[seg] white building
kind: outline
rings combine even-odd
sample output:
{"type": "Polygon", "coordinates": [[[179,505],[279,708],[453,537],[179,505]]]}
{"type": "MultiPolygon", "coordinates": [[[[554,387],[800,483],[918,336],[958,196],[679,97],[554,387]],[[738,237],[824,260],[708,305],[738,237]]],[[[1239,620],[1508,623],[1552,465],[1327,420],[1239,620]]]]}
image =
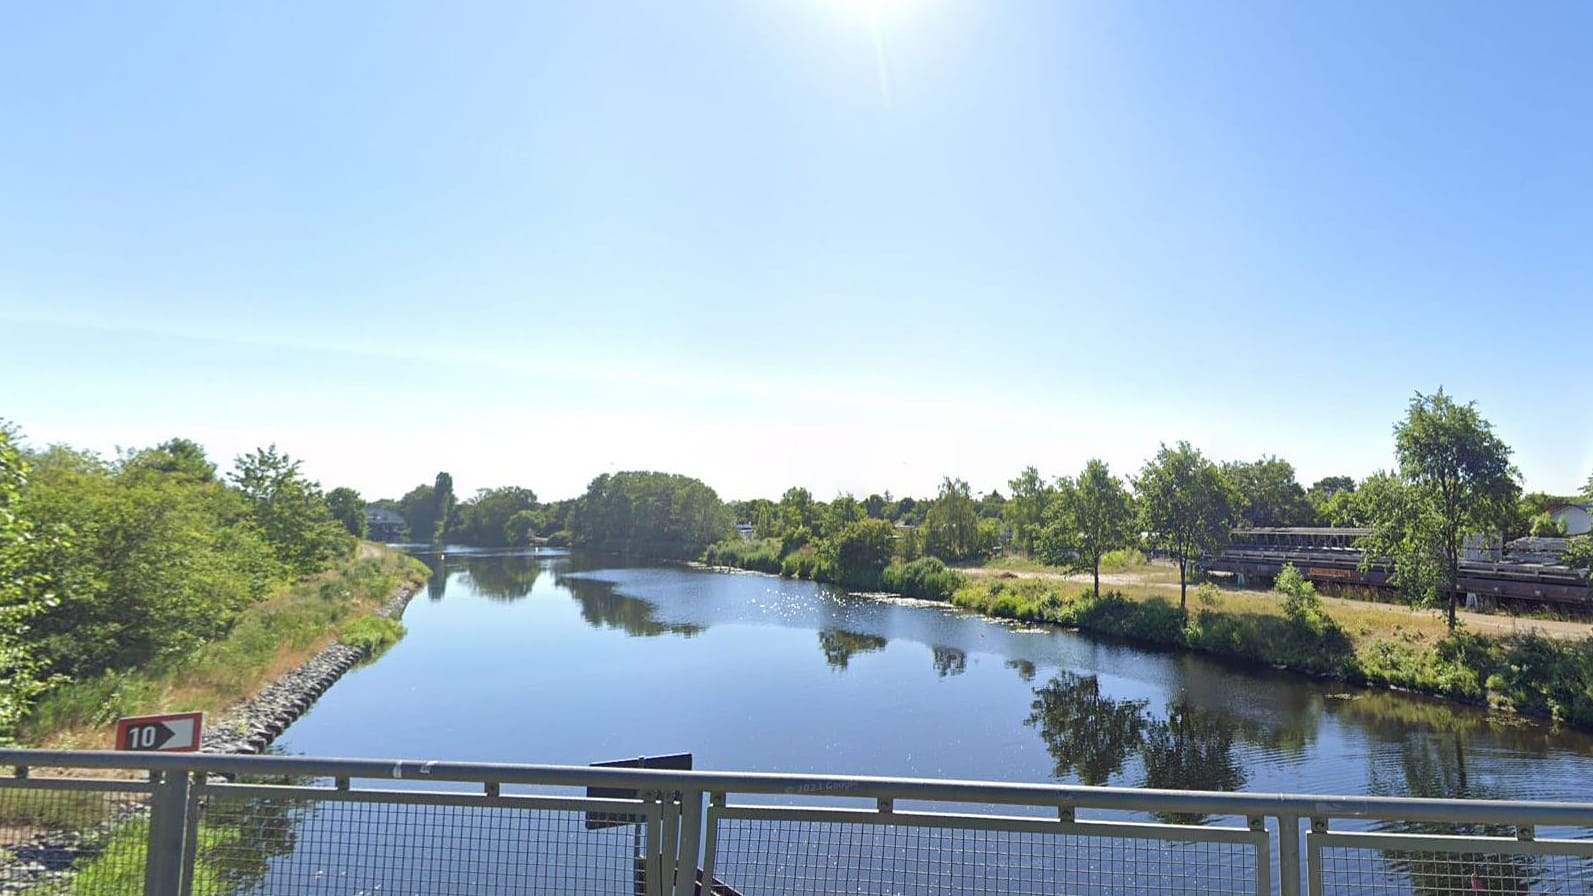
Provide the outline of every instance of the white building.
{"type": "Polygon", "coordinates": [[[1565,526],[1567,534],[1573,536],[1593,532],[1593,504],[1582,504],[1566,503],[1550,505],[1547,510],[1551,518],[1565,526]]]}

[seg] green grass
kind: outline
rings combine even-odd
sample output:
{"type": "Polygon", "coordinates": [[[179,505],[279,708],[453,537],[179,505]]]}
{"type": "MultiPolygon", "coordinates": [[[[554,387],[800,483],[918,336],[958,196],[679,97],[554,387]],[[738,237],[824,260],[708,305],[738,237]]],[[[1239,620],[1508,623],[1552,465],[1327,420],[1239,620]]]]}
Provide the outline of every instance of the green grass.
{"type": "Polygon", "coordinates": [[[1097,597],[1086,588],[1058,579],[1025,578],[1007,579],[986,576],[972,581],[954,593],[954,605],[996,617],[1057,624],[1162,647],[1180,648],[1357,683],[1397,687],[1593,729],[1593,637],[1579,641],[1552,639],[1533,633],[1494,636],[1462,630],[1450,634],[1439,614],[1378,604],[1362,605],[1334,601],[1308,613],[1287,614],[1283,594],[1222,589],[1209,585],[1192,588],[1189,615],[1180,612],[1175,591],[1153,586],[1117,587],[1097,597]]]}
{"type": "Polygon", "coordinates": [[[203,645],[186,655],[135,670],[115,672],[57,686],[42,697],[22,727],[23,743],[68,747],[109,747],[109,725],[121,716],[166,711],[219,711],[243,700],[265,682],[297,666],[315,652],[351,630],[362,649],[386,647],[402,633],[402,626],[364,621],[405,581],[417,587],[424,582],[428,571],[417,560],[385,549],[366,549],[334,571],[306,579],[246,610],[225,638],[203,645]]]}

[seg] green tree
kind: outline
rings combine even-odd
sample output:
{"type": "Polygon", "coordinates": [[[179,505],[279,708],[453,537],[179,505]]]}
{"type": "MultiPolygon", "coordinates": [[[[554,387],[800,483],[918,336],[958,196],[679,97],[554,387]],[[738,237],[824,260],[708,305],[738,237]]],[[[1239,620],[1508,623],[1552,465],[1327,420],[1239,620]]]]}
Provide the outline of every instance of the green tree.
{"type": "Polygon", "coordinates": [[[1055,494],[1055,490],[1044,481],[1035,466],[1029,466],[1009,482],[1011,496],[1005,506],[1005,518],[1012,530],[1014,540],[1025,557],[1033,557],[1040,531],[1043,526],[1048,506],[1055,494]]]}
{"type": "Polygon", "coordinates": [[[538,530],[539,522],[537,514],[530,510],[521,510],[512,515],[506,522],[504,528],[504,538],[507,545],[517,547],[527,545],[538,530]]]}
{"type": "Polygon", "coordinates": [[[1441,389],[1434,395],[1416,394],[1394,431],[1401,489],[1391,489],[1374,511],[1374,534],[1368,541],[1366,554],[1389,556],[1394,562],[1394,580],[1410,599],[1424,603],[1447,599],[1447,618],[1451,631],[1457,626],[1458,578],[1465,537],[1469,534],[1496,532],[1508,523],[1520,494],[1518,474],[1510,463],[1511,449],[1494,434],[1492,425],[1478,414],[1474,403],[1458,404],[1441,389]]]}
{"type": "Polygon", "coordinates": [[[1315,520],[1316,515],[1305,491],[1297,481],[1294,468],[1287,462],[1275,457],[1264,457],[1254,462],[1232,462],[1222,465],[1222,471],[1238,498],[1235,509],[1238,525],[1265,528],[1311,525],[1315,520]]]}
{"type": "Polygon", "coordinates": [[[824,512],[824,533],[828,535],[841,533],[846,527],[868,517],[862,505],[850,494],[842,494],[829,503],[824,512]]]}
{"type": "Polygon", "coordinates": [[[439,525],[437,514],[437,505],[434,486],[427,484],[423,484],[412,489],[398,500],[398,510],[405,519],[408,529],[408,537],[412,542],[431,543],[439,525]]]}
{"type": "Polygon", "coordinates": [[[525,544],[526,540],[511,541],[507,527],[509,520],[517,514],[534,512],[537,507],[537,496],[532,490],[522,487],[510,486],[478,490],[475,496],[458,505],[448,531],[449,541],[480,546],[503,546],[509,544],[525,544]]]}
{"type": "Polygon", "coordinates": [[[825,543],[824,552],[838,582],[848,587],[875,591],[880,585],[880,577],[891,559],[894,546],[894,530],[890,524],[880,520],[864,519],[849,523],[825,543]]]}
{"type": "Polygon", "coordinates": [[[806,488],[793,487],[786,490],[779,503],[781,534],[803,528],[813,531],[819,531],[821,526],[817,509],[810,493],[806,488]]]}
{"type": "Polygon", "coordinates": [[[190,482],[203,483],[216,481],[216,468],[214,463],[210,462],[203,448],[193,441],[183,438],[173,438],[153,448],[131,454],[120,464],[123,474],[152,473],[167,476],[173,476],[190,482]]]}
{"type": "Polygon", "coordinates": [[[436,475],[433,487],[433,496],[435,507],[436,528],[429,540],[433,543],[442,543],[455,523],[455,512],[457,505],[451,474],[444,472],[440,472],[436,475]]]}
{"type": "Polygon", "coordinates": [[[365,503],[358,491],[348,487],[337,487],[326,494],[326,501],[333,518],[340,524],[354,537],[363,539],[367,533],[367,523],[365,503]]]}
{"type": "Polygon", "coordinates": [[[0,745],[12,744],[17,725],[46,685],[36,642],[30,637],[30,624],[53,605],[53,597],[39,572],[38,557],[52,546],[53,539],[48,532],[40,532],[22,511],[23,493],[27,486],[30,466],[15,443],[13,430],[0,420],[0,745]]]}
{"type": "Polygon", "coordinates": [[[1227,545],[1231,533],[1235,495],[1219,468],[1186,442],[1181,441],[1173,448],[1162,445],[1156,457],[1145,465],[1134,485],[1139,505],[1142,526],[1154,543],[1165,549],[1178,565],[1180,576],[1180,609],[1187,611],[1187,581],[1190,564],[1202,557],[1218,553],[1227,545]]]}
{"type": "Polygon", "coordinates": [[[733,533],[731,513],[711,488],[695,478],[657,472],[628,471],[597,476],[570,512],[568,524],[575,546],[658,559],[697,559],[709,545],[733,533]]]}
{"type": "Polygon", "coordinates": [[[245,498],[259,531],[285,565],[302,577],[319,571],[350,547],[348,535],[332,517],[330,508],[317,483],[306,478],[300,471],[300,462],[272,446],[235,458],[235,470],[229,477],[245,498]]]}
{"type": "Polygon", "coordinates": [[[1134,513],[1132,498],[1121,480],[1112,475],[1107,464],[1100,459],[1090,459],[1077,479],[1060,479],[1056,495],[1046,516],[1046,524],[1040,539],[1042,555],[1046,562],[1092,573],[1094,592],[1099,595],[1099,570],[1103,554],[1132,544],[1134,513]]]}
{"type": "Polygon", "coordinates": [[[945,477],[938,494],[925,513],[922,531],[924,553],[951,561],[962,560],[973,556],[979,548],[978,516],[969,484],[964,480],[945,477]]]}

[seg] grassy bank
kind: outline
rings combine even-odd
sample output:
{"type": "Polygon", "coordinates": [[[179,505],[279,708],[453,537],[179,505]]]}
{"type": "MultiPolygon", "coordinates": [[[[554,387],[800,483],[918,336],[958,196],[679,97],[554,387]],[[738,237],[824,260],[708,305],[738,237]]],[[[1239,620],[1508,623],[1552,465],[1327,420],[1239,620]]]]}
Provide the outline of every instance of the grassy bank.
{"type": "Polygon", "coordinates": [[[1058,579],[981,577],[958,589],[952,598],[956,606],[1001,618],[1057,624],[1163,647],[1178,648],[1357,683],[1402,688],[1593,729],[1593,638],[1576,641],[1550,639],[1536,634],[1488,635],[1461,630],[1451,635],[1437,614],[1386,605],[1319,605],[1304,613],[1286,614],[1283,596],[1270,592],[1223,590],[1207,584],[1191,591],[1188,618],[1177,608],[1176,593],[1153,586],[1116,586],[1097,597],[1083,586],[1058,579]]]}
{"type": "Polygon", "coordinates": [[[213,714],[244,700],[270,680],[294,668],[336,640],[375,652],[394,642],[402,630],[397,623],[369,618],[371,613],[385,603],[400,585],[422,586],[428,574],[425,566],[412,558],[377,545],[364,545],[335,569],[304,580],[245,610],[226,635],[183,654],[130,671],[110,673],[55,686],[37,703],[22,729],[22,742],[27,745],[87,749],[112,747],[111,725],[119,716],[160,712],[202,710],[213,714]]]}

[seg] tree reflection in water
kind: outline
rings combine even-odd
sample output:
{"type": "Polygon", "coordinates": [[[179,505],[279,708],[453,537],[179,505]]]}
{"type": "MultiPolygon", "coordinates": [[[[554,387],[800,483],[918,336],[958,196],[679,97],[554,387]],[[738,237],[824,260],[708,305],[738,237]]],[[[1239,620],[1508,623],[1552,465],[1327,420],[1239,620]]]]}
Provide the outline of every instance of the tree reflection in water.
{"type": "Polygon", "coordinates": [[[1006,668],[1010,668],[1017,671],[1021,679],[1025,682],[1030,682],[1035,678],[1037,671],[1036,667],[1033,661],[1025,659],[1015,659],[1008,659],[1004,664],[1006,668]]]}
{"type": "MultiPolygon", "coordinates": [[[[1036,690],[1026,724],[1037,729],[1055,763],[1053,775],[1062,779],[1075,774],[1083,785],[1103,785],[1122,772],[1129,757],[1137,752],[1145,772],[1145,787],[1229,791],[1241,789],[1248,780],[1233,750],[1236,739],[1247,727],[1232,714],[1201,709],[1185,697],[1167,706],[1165,719],[1154,719],[1147,711],[1148,701],[1118,699],[1102,694],[1098,678],[1062,671],[1036,690]]],[[[1201,823],[1205,815],[1180,813],[1157,816],[1178,823],[1201,823]]]]}
{"type": "MultiPolygon", "coordinates": [[[[1504,799],[1507,795],[1495,788],[1473,781],[1468,769],[1463,731],[1408,732],[1399,741],[1397,769],[1391,771],[1374,753],[1371,772],[1371,790],[1375,795],[1467,799],[1504,799]]],[[[1522,894],[1530,892],[1542,873],[1532,856],[1465,853],[1431,853],[1384,850],[1383,858],[1395,875],[1407,877],[1418,894],[1454,894],[1478,892],[1497,894],[1522,894]]],[[[1514,826],[1466,824],[1393,822],[1380,826],[1380,830],[1394,833],[1500,837],[1515,837],[1514,826]]]]}
{"type": "MultiPolygon", "coordinates": [[[[284,798],[230,798],[220,795],[207,797],[202,813],[196,858],[195,893],[228,894],[254,891],[264,881],[272,859],[293,854],[297,843],[297,830],[311,804],[304,800],[284,798]]],[[[306,786],[312,782],[309,778],[274,776],[240,779],[238,783],[290,786],[306,786]]]]}
{"type": "Polygon", "coordinates": [[[1026,724],[1037,727],[1054,761],[1053,775],[1060,779],[1076,773],[1080,781],[1087,785],[1104,785],[1115,774],[1120,772],[1129,753],[1138,748],[1146,725],[1146,701],[1116,700],[1101,694],[1097,677],[1080,675],[1061,671],[1044,685],[1034,690],[1035,697],[1026,724]]]}
{"type": "Polygon", "coordinates": [[[556,585],[567,590],[580,605],[581,618],[592,627],[622,630],[631,636],[652,637],[669,634],[691,637],[705,630],[702,626],[687,624],[666,624],[654,619],[658,607],[650,602],[618,593],[612,583],[583,577],[561,576],[556,578],[556,585]]]}
{"type": "MultiPolygon", "coordinates": [[[[1233,791],[1243,789],[1248,779],[1233,751],[1235,738],[1241,726],[1231,714],[1206,711],[1182,699],[1167,706],[1167,719],[1152,722],[1148,726],[1142,751],[1147,787],[1194,790],[1233,791]]],[[[1208,817],[1204,814],[1174,813],[1156,813],[1157,817],[1172,823],[1201,823],[1208,817]]]]}
{"type": "Polygon", "coordinates": [[[543,569],[541,559],[533,555],[518,554],[516,555],[464,556],[467,577],[477,592],[493,601],[511,601],[524,598],[530,593],[543,569]]]}
{"type": "Polygon", "coordinates": [[[882,637],[832,628],[820,631],[818,635],[820,646],[825,655],[827,664],[834,669],[845,670],[852,658],[858,654],[878,651],[886,648],[887,640],[882,637]]]}
{"type": "Polygon", "coordinates": [[[419,553],[411,555],[423,563],[430,571],[430,576],[427,581],[427,590],[428,598],[432,601],[440,601],[445,595],[448,575],[447,568],[446,555],[442,553],[419,553]]]}

